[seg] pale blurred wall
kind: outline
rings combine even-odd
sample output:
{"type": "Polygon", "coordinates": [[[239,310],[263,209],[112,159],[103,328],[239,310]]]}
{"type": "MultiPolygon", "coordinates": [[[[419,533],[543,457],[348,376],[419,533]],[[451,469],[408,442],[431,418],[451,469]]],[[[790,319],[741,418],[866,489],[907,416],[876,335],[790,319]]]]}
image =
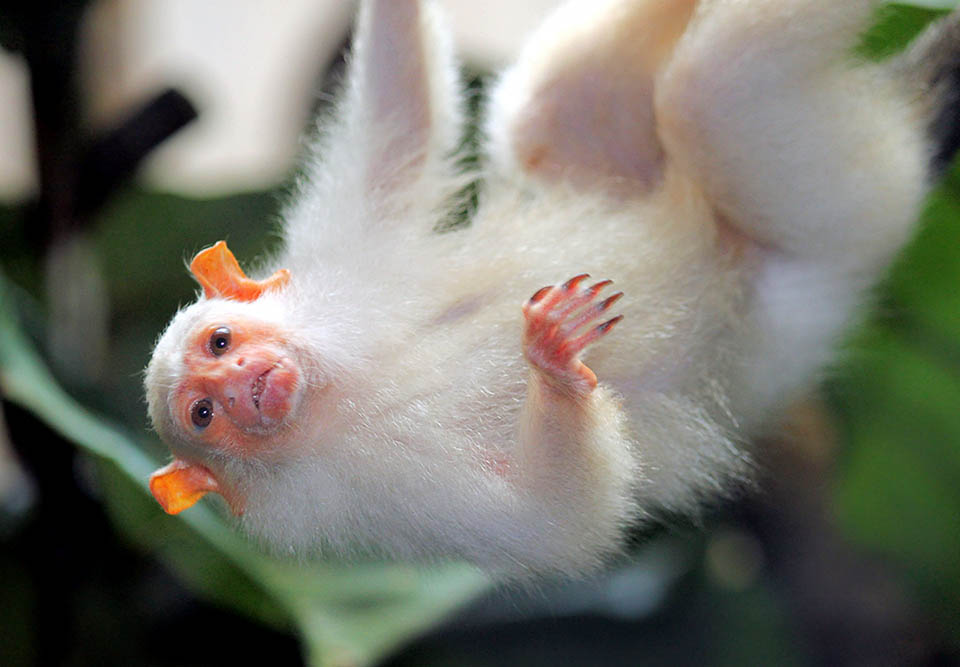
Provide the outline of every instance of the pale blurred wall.
{"type": "MultiPolygon", "coordinates": [[[[280,182],[289,172],[298,153],[301,137],[321,73],[335,54],[352,18],[354,3],[347,0],[162,0],[101,0],[93,5],[84,27],[81,58],[81,78],[86,104],[85,115],[93,127],[104,125],[166,85],[179,87],[200,108],[200,118],[155,152],[141,174],[147,186],[200,196],[267,187],[280,182]]],[[[438,0],[446,12],[462,59],[476,66],[494,70],[510,60],[524,36],[558,0],[488,0],[438,0]]],[[[32,139],[25,71],[20,60],[5,54],[0,55],[0,199],[22,199],[35,189],[32,139]]]]}
{"type": "Polygon", "coordinates": [[[29,87],[26,66],[22,58],[0,49],[0,201],[16,201],[28,198],[36,193],[36,165],[33,138],[34,128],[29,101],[29,87]]]}

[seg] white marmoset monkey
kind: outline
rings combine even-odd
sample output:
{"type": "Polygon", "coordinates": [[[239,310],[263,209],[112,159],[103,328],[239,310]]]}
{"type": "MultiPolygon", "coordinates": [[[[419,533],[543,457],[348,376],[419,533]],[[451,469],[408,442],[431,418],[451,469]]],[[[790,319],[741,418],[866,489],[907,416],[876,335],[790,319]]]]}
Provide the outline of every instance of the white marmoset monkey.
{"type": "Polygon", "coordinates": [[[176,458],[150,478],[151,491],[169,513],[180,512],[208,492],[221,493],[245,532],[281,553],[373,552],[403,559],[462,558],[502,575],[577,574],[592,570],[620,551],[628,527],[669,513],[690,512],[750,476],[750,441],[773,425],[791,398],[811,384],[868,291],[908,239],[925,194],[960,140],[954,103],[960,82],[960,22],[951,17],[930,28],[905,54],[880,64],[857,62],[852,51],[878,3],[868,0],[583,0],[565,4],[542,25],[492,90],[485,113],[483,161],[476,173],[464,174],[456,158],[465,123],[451,46],[432,5],[411,0],[370,0],[362,4],[343,98],[321,137],[293,205],[284,213],[282,248],[248,279],[222,241],[198,254],[190,268],[203,289],[198,301],[177,314],[157,344],[145,380],[151,421],[176,458]],[[467,179],[480,179],[480,198],[469,225],[443,232],[467,179]]]}

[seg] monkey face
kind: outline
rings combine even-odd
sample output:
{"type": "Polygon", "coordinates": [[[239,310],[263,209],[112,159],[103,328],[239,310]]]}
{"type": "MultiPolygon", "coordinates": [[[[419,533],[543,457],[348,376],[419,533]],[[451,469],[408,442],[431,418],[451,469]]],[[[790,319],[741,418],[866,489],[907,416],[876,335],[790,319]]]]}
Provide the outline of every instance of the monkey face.
{"type": "Polygon", "coordinates": [[[212,447],[230,447],[246,453],[256,453],[262,445],[263,437],[277,430],[294,407],[301,394],[299,366],[289,354],[282,333],[267,325],[251,321],[236,320],[200,327],[189,340],[184,353],[185,379],[171,398],[171,412],[179,428],[193,439],[212,447]]]}
{"type": "MultiPolygon", "coordinates": [[[[173,370],[168,372],[167,391],[152,408],[155,423],[177,457],[172,463],[154,473],[150,483],[151,491],[168,512],[177,513],[190,506],[209,491],[224,495],[236,515],[243,512],[244,502],[238,489],[228,488],[217,463],[225,458],[249,459],[282,456],[289,441],[290,424],[294,422],[307,385],[299,353],[277,324],[249,316],[224,302],[223,307],[190,322],[188,332],[180,338],[181,343],[171,355],[173,370]]],[[[153,368],[153,376],[162,372],[153,368]]]]}

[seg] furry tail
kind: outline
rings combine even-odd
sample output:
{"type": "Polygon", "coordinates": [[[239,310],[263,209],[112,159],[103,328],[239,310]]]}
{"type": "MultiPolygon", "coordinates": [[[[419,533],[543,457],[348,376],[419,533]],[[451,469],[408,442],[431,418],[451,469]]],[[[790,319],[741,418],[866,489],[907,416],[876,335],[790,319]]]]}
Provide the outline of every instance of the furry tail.
{"type": "Polygon", "coordinates": [[[960,148],[960,8],[947,17],[933,24],[916,40],[902,57],[902,63],[908,80],[916,82],[923,87],[929,136],[932,142],[930,164],[931,174],[934,179],[939,178],[949,167],[953,158],[960,148]]]}

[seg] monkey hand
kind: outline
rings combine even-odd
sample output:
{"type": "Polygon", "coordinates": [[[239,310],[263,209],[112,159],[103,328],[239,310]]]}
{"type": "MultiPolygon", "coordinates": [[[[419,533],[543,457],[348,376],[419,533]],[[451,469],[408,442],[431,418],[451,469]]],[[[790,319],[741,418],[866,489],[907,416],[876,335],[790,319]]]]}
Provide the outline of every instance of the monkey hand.
{"type": "Polygon", "coordinates": [[[605,280],[588,287],[580,286],[590,275],[581,273],[559,286],[547,286],[536,292],[522,307],[525,320],[524,352],[528,361],[554,389],[586,395],[598,385],[596,375],[579,358],[584,349],[605,335],[622,319],[621,315],[596,323],[624,293],[618,292],[602,300],[597,300],[600,292],[613,281],[605,280]]]}

